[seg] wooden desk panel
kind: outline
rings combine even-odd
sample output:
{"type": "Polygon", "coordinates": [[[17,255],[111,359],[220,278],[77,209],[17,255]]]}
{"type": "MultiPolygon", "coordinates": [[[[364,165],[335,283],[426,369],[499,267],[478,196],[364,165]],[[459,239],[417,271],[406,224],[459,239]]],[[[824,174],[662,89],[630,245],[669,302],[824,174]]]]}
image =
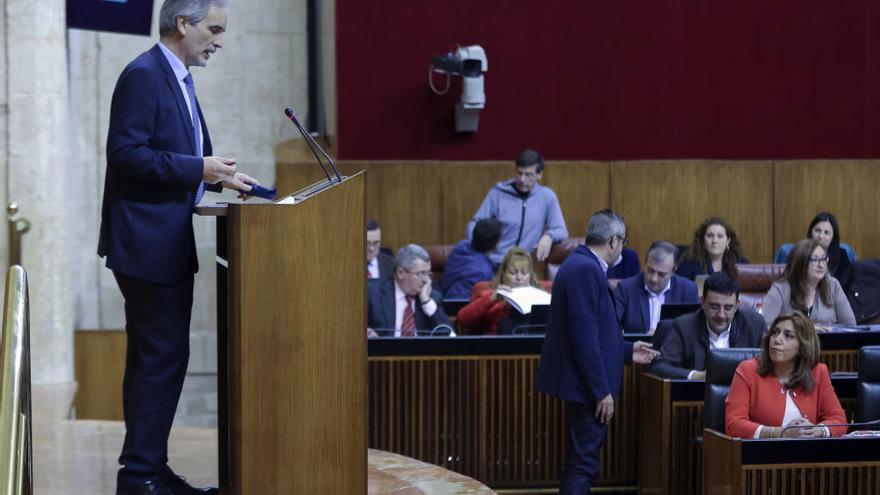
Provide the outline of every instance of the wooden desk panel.
{"type": "Polygon", "coordinates": [[[880,459],[876,456],[878,439],[761,440],[739,440],[728,437],[712,430],[705,430],[703,436],[705,440],[703,456],[705,461],[706,475],[703,480],[702,493],[706,495],[722,494],[727,495],[871,495],[880,493],[880,459]],[[754,455],[757,451],[763,460],[755,463],[754,455]],[[846,455],[840,456],[840,451],[846,451],[846,455]]]}
{"type": "MultiPolygon", "coordinates": [[[[390,451],[418,459],[470,476],[496,488],[532,486],[556,486],[564,458],[565,419],[563,403],[533,390],[538,355],[517,356],[455,356],[369,357],[369,447],[390,451]]],[[[624,369],[624,382],[606,444],[601,454],[602,470],[597,482],[606,485],[636,487],[638,471],[638,426],[637,391],[639,376],[631,365],[624,369]]]]}

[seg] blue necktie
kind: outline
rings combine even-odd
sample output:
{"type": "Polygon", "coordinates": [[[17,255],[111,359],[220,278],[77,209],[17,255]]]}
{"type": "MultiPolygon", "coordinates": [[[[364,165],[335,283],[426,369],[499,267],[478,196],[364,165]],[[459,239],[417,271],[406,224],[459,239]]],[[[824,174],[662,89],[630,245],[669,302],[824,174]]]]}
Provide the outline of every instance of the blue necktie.
{"type": "MultiPolygon", "coordinates": [[[[199,115],[196,100],[193,80],[191,74],[187,74],[183,81],[185,83],[189,101],[192,118],[192,124],[196,155],[200,157],[203,156],[201,137],[201,129],[199,115]]],[[[196,194],[194,204],[198,204],[201,200],[204,194],[205,188],[205,184],[201,180],[196,194]]]]}

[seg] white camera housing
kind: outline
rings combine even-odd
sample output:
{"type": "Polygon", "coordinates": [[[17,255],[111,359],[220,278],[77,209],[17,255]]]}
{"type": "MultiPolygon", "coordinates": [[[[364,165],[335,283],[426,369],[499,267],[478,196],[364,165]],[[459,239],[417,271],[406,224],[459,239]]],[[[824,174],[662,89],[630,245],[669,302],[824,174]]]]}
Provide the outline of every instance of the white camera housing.
{"type": "Polygon", "coordinates": [[[460,47],[453,53],[435,57],[429,75],[429,83],[432,89],[439,94],[446,93],[435,90],[431,79],[433,72],[461,75],[462,79],[462,92],[461,97],[455,108],[455,131],[460,132],[475,132],[478,128],[480,111],[485,107],[486,98],[484,88],[484,74],[489,66],[485,51],[480,45],[471,45],[460,47]]]}

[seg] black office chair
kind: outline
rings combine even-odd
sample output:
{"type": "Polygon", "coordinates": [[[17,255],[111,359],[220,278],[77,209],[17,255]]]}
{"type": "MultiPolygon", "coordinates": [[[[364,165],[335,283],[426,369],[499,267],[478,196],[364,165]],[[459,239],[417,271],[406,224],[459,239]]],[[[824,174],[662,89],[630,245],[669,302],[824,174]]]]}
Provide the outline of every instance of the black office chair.
{"type": "Polygon", "coordinates": [[[742,361],[752,358],[759,354],[761,350],[757,348],[733,348],[729,349],[711,349],[707,357],[703,417],[703,427],[712,429],[724,434],[726,429],[725,414],[725,403],[736,368],[742,361]]]}
{"type": "Polygon", "coordinates": [[[859,366],[857,384],[857,401],[856,422],[866,422],[880,419],[880,346],[865,346],[860,349],[859,358],[859,366]]]}

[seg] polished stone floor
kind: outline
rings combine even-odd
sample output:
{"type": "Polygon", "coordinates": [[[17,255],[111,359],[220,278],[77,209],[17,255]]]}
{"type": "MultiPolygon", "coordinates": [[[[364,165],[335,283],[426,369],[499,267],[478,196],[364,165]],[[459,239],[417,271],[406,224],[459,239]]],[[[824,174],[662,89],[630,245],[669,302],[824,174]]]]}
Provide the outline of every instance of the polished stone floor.
{"type": "MultiPolygon", "coordinates": [[[[75,421],[36,421],[33,429],[34,445],[34,486],[36,495],[113,495],[115,488],[115,478],[118,467],[116,460],[122,444],[124,429],[121,422],[79,420],[75,421]]],[[[491,494],[495,492],[475,480],[413,459],[381,451],[369,450],[368,494],[420,495],[491,494]]],[[[205,454],[217,451],[217,433],[215,429],[197,428],[174,428],[169,445],[171,466],[180,474],[186,476],[195,486],[217,486],[217,456],[205,454]]]]}

